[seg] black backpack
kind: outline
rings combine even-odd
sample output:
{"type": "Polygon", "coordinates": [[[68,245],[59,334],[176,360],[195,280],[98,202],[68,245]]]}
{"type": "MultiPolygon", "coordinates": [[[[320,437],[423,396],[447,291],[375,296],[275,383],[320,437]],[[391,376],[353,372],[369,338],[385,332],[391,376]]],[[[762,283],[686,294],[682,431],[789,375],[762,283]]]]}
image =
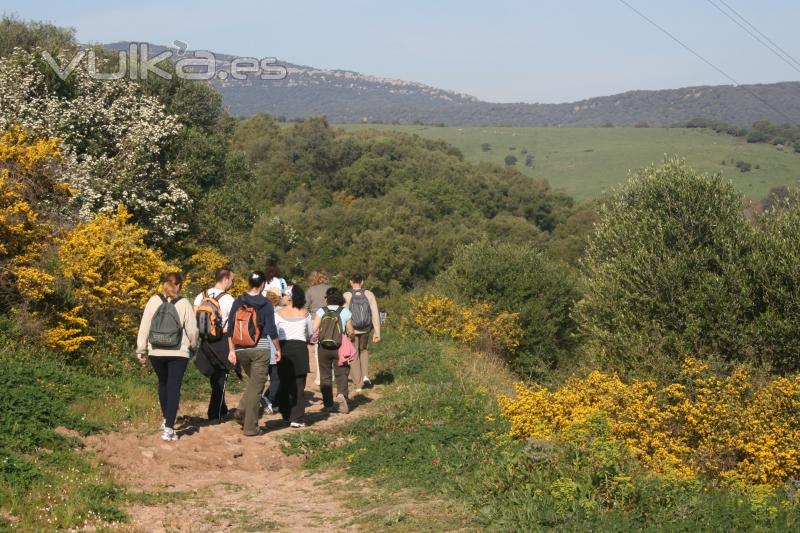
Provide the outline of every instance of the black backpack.
{"type": "Polygon", "coordinates": [[[342,305],[333,310],[326,306],[324,308],[324,313],[321,319],[319,329],[319,339],[320,345],[327,349],[337,349],[341,346],[343,335],[340,315],[343,309],[342,305]]]}
{"type": "Polygon", "coordinates": [[[372,314],[370,304],[364,289],[351,290],[350,308],[352,315],[352,321],[354,329],[361,331],[367,331],[372,328],[372,314]]]}
{"type": "Polygon", "coordinates": [[[177,349],[181,346],[183,335],[183,325],[175,305],[182,297],[178,297],[171,301],[162,294],[158,295],[162,302],[156,311],[151,321],[148,337],[148,341],[153,348],[160,349],[177,349]]]}

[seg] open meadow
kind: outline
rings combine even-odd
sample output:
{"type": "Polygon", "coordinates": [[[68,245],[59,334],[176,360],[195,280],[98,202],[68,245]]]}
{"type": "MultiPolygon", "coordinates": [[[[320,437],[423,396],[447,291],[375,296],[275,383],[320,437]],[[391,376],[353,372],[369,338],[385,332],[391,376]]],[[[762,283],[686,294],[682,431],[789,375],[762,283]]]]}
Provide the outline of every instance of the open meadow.
{"type": "Polygon", "coordinates": [[[782,151],[769,144],[748,144],[745,140],[703,129],[667,128],[575,128],[443,127],[415,125],[350,124],[339,126],[349,130],[366,129],[391,130],[420,135],[425,138],[445,141],[459,148],[468,161],[504,164],[507,156],[512,155],[517,159],[516,166],[520,171],[533,177],[548,179],[553,187],[562,189],[578,200],[598,197],[624,182],[629,172],[649,164],[661,162],[667,154],[685,158],[692,167],[704,172],[722,172],[743,194],[752,199],[761,199],[775,186],[797,184],[800,179],[800,156],[789,147],[782,151]],[[743,173],[734,165],[738,161],[750,162],[752,169],[743,173]],[[532,165],[526,165],[527,156],[533,156],[532,165]]]}

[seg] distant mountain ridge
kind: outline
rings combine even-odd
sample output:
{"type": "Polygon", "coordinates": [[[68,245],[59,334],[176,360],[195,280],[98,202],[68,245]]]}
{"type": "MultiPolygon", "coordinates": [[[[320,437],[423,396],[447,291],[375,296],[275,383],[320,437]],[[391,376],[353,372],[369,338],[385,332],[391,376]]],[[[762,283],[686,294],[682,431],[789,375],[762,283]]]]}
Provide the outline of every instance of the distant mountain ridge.
{"type": "MultiPolygon", "coordinates": [[[[639,124],[665,126],[699,117],[723,121],[747,128],[760,119],[776,123],[800,123],[800,82],[792,81],[768,84],[703,86],[660,90],[639,90],[559,104],[495,103],[482,101],[470,95],[397,79],[377,77],[346,70],[329,70],[278,61],[289,73],[284,80],[262,80],[254,75],[245,80],[225,79],[210,82],[221,92],[225,104],[235,116],[248,116],[262,112],[291,119],[325,115],[333,123],[373,122],[424,123],[458,126],[526,126],[530,127],[609,126],[633,126],[639,124]]],[[[226,70],[234,55],[216,54],[222,70],[226,70]]],[[[117,50],[127,50],[128,41],[104,45],[117,50]]],[[[151,44],[151,54],[155,55],[168,48],[151,44]]]]}

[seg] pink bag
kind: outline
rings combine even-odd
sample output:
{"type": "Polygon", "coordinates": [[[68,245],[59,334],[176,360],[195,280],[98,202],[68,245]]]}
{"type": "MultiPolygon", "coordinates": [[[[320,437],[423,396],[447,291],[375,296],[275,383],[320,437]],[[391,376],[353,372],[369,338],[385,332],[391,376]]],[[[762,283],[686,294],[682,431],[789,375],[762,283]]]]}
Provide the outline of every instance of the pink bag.
{"type": "Polygon", "coordinates": [[[353,343],[347,335],[343,335],[341,344],[338,351],[338,365],[343,366],[350,363],[355,359],[356,353],[355,347],[353,343]]]}

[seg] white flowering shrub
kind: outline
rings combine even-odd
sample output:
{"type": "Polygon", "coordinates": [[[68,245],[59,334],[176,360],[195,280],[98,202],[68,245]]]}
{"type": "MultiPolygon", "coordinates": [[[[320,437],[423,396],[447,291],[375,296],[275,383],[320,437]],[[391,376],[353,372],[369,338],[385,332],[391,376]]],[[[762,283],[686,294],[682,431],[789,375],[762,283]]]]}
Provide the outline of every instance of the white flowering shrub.
{"type": "MultiPolygon", "coordinates": [[[[63,85],[54,84],[55,74],[50,75],[39,51],[16,50],[10,57],[0,59],[0,132],[16,124],[43,136],[61,138],[66,171],[63,178],[75,192],[74,198],[79,216],[87,221],[94,213],[112,211],[122,203],[134,217],[134,221],[151,231],[151,237],[157,240],[166,240],[186,231],[191,199],[180,187],[164,161],[163,152],[168,141],[179,132],[180,125],[176,117],[167,114],[164,107],[156,98],[143,94],[139,85],[130,80],[95,80],[88,75],[85,63],[79,64],[63,85]]],[[[66,65],[70,58],[58,57],[59,64],[66,65]]]]}

